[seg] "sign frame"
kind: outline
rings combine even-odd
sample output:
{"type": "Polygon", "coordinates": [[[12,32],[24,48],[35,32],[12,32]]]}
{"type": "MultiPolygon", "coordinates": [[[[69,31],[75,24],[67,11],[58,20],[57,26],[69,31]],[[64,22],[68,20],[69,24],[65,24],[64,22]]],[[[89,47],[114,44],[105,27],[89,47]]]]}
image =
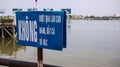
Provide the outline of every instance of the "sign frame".
{"type": "Polygon", "coordinates": [[[20,45],[24,45],[24,46],[33,46],[33,47],[38,47],[38,48],[46,48],[46,49],[51,49],[51,50],[62,50],[63,48],[66,48],[66,12],[63,11],[31,11],[31,12],[16,12],[16,23],[17,25],[16,25],[16,29],[17,29],[17,36],[18,38],[17,39],[18,40],[18,44],[20,44],[20,45]],[[37,41],[35,40],[37,36],[37,41]],[[34,35],[36,33],[37,35],[34,35]],[[26,38],[29,37],[29,39],[26,38]],[[30,38],[33,38],[33,39],[30,39],[30,38]],[[33,34],[32,32],[34,32],[33,34]],[[35,37],[35,39],[34,38],[35,37]],[[33,26],[33,27],[32,26],[33,26]],[[32,29],[33,29],[33,30],[32,29]],[[24,30],[24,31],[23,31],[24,30]],[[29,30],[29,31],[28,30],[29,30]],[[31,30],[32,30],[32,31],[31,30]],[[47,32],[46,32],[47,31],[47,32]],[[30,36],[31,35],[31,36],[30,36]],[[25,37],[24,37],[25,36],[25,37]],[[41,38],[41,39],[40,38],[41,38]],[[48,42],[48,43],[47,43],[48,42]],[[42,44],[41,44],[42,43],[42,44]]]}

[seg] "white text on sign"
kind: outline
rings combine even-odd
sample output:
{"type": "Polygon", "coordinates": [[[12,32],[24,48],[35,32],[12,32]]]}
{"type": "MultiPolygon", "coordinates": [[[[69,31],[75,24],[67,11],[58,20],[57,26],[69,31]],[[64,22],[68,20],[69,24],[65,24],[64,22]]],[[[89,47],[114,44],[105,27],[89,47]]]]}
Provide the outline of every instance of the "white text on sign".
{"type": "Polygon", "coordinates": [[[47,22],[56,23],[61,23],[61,16],[57,15],[39,15],[39,20],[40,22],[44,22],[49,23],[47,22]]]}
{"type": "MultiPolygon", "coordinates": [[[[39,34],[41,35],[51,36],[55,36],[56,34],[56,27],[53,25],[50,24],[57,24],[61,23],[61,16],[59,15],[39,15],[39,23],[41,23],[41,26],[39,26],[39,34]],[[43,24],[43,25],[42,26],[42,24],[43,24]]],[[[46,37],[43,37],[41,36],[40,40],[39,38],[40,45],[47,46],[49,41],[46,37]]]]}
{"type": "Polygon", "coordinates": [[[28,21],[28,17],[26,15],[26,21],[22,20],[18,20],[18,26],[19,24],[18,28],[19,26],[19,32],[18,30],[19,34],[19,40],[29,41],[33,42],[37,42],[37,30],[36,32],[37,26],[37,22],[35,21],[28,21]]]}

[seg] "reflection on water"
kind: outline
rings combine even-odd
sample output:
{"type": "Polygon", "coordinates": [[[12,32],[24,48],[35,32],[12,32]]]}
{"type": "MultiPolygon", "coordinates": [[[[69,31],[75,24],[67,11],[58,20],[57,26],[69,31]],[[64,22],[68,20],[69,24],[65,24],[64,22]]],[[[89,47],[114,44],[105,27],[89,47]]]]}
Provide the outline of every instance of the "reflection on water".
{"type": "MultiPolygon", "coordinates": [[[[69,20],[67,24],[67,48],[62,51],[56,51],[44,49],[44,54],[43,52],[44,59],[43,63],[54,65],[65,67],[120,67],[120,20],[98,20],[100,21],[94,20],[69,20]]],[[[36,48],[32,47],[25,47],[19,46],[16,44],[15,46],[15,40],[11,40],[13,39],[9,40],[0,40],[0,57],[6,58],[7,55],[12,57],[18,60],[22,60],[27,61],[37,62],[37,52],[36,48]]],[[[11,60],[11,57],[10,58],[11,60]]]]}
{"type": "Polygon", "coordinates": [[[14,56],[15,60],[16,59],[16,55],[17,53],[16,52],[22,49],[26,50],[24,49],[26,48],[17,44],[16,39],[14,39],[10,38],[12,39],[0,39],[0,56],[14,56]]]}
{"type": "Polygon", "coordinates": [[[105,21],[101,20],[97,21],[98,20],[72,20],[70,24],[71,25],[69,29],[69,25],[67,28],[67,49],[63,50],[62,52],[58,52],[46,50],[44,50],[45,55],[44,58],[46,59],[44,59],[46,63],[55,64],[60,65],[64,67],[120,67],[120,20],[112,20],[114,21],[109,20],[105,21]]]}

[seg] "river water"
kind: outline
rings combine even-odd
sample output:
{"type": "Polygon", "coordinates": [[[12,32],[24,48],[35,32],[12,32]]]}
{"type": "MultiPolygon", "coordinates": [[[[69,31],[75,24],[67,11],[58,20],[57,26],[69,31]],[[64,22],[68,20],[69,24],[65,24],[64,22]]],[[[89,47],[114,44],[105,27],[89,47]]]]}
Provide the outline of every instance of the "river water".
{"type": "MultiPolygon", "coordinates": [[[[42,61],[46,64],[55,65],[63,67],[120,67],[120,20],[72,20],[68,20],[67,27],[67,48],[63,49],[63,51],[57,51],[45,49],[42,51],[44,52],[43,55],[44,61],[42,61]]],[[[0,39],[0,58],[4,58],[18,60],[34,62],[37,62],[37,49],[33,47],[28,47],[17,45],[16,40],[13,39],[5,40],[0,39]]]]}

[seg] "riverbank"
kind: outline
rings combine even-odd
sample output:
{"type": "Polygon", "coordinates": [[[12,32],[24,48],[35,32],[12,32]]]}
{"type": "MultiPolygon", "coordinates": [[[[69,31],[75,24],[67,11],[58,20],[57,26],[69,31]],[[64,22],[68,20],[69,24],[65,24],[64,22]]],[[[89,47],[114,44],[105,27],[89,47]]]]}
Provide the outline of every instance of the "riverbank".
{"type": "Polygon", "coordinates": [[[120,20],[120,16],[88,16],[76,15],[67,15],[67,19],[74,20],[120,20]]]}

